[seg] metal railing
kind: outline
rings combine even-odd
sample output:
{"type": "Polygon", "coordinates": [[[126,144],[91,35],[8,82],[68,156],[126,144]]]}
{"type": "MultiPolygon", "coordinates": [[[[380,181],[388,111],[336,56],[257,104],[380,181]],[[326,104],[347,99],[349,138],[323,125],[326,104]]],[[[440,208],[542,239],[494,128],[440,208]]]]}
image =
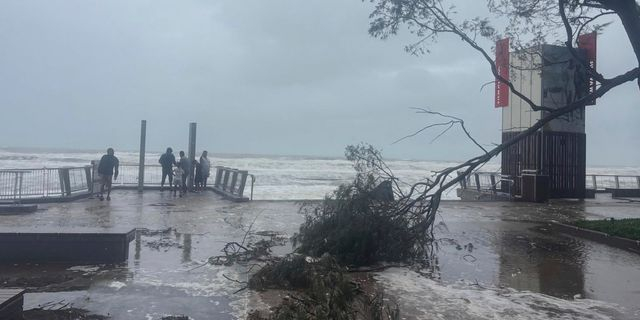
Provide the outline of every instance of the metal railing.
{"type": "MultiPolygon", "coordinates": [[[[514,181],[512,177],[508,175],[503,175],[498,173],[488,172],[475,172],[466,176],[464,179],[460,180],[460,185],[462,189],[470,189],[482,192],[488,192],[495,193],[500,192],[505,188],[509,194],[514,181]]],[[[458,176],[463,173],[458,172],[458,176]]]]}
{"type": "Polygon", "coordinates": [[[598,191],[604,190],[608,188],[613,189],[640,189],[640,176],[622,175],[586,175],[586,188],[598,191]]]}
{"type": "MultiPolygon", "coordinates": [[[[139,164],[119,164],[119,175],[117,179],[112,181],[113,186],[137,186],[139,179],[139,164]]],[[[144,165],[144,186],[160,186],[161,182],[162,174],[162,165],[144,165]]],[[[168,184],[168,180],[164,183],[168,184]]]]}
{"type": "MultiPolygon", "coordinates": [[[[502,186],[510,186],[513,182],[513,178],[509,176],[496,173],[486,172],[475,172],[467,176],[459,182],[462,189],[470,189],[485,192],[498,192],[506,189],[502,186]]],[[[601,191],[608,189],[640,189],[640,176],[624,175],[586,175],[585,184],[586,189],[601,191]]]]}
{"type": "Polygon", "coordinates": [[[252,200],[253,196],[253,191],[255,180],[255,176],[247,172],[249,171],[235,169],[222,166],[216,166],[216,173],[213,188],[214,191],[222,195],[235,201],[241,201],[252,200]],[[244,197],[244,190],[246,186],[247,177],[251,177],[251,193],[250,198],[244,197]]]}
{"type": "MultiPolygon", "coordinates": [[[[92,164],[84,167],[46,168],[34,169],[0,169],[0,201],[17,202],[36,199],[48,199],[63,198],[83,194],[92,194],[99,184],[99,180],[97,172],[97,162],[92,162],[92,164]]],[[[221,190],[225,195],[244,200],[244,193],[247,177],[251,177],[251,194],[249,199],[253,199],[253,188],[255,181],[255,176],[246,171],[221,167],[225,169],[218,169],[210,179],[214,181],[213,188],[221,190]]],[[[139,176],[139,164],[120,164],[118,178],[113,181],[113,188],[138,186],[139,176]]],[[[144,165],[144,187],[157,187],[161,185],[162,169],[161,165],[144,165]]]]}
{"type": "Polygon", "coordinates": [[[32,169],[0,169],[0,200],[19,201],[23,199],[65,197],[80,193],[90,193],[92,188],[91,183],[91,166],[83,167],[46,168],[32,169]]]}

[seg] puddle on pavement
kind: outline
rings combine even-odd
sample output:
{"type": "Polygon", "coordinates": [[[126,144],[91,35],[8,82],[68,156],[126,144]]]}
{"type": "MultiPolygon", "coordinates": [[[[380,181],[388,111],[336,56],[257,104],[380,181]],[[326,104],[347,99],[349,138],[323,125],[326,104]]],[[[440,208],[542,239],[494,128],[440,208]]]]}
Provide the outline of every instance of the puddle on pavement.
{"type": "Polygon", "coordinates": [[[24,310],[44,307],[54,309],[65,306],[88,310],[93,314],[109,316],[113,319],[158,319],[170,315],[186,315],[194,319],[235,319],[246,311],[246,295],[232,293],[239,289],[239,284],[229,282],[225,277],[246,281],[246,270],[238,266],[226,267],[203,264],[209,256],[219,254],[218,243],[206,235],[181,234],[172,229],[138,232],[132,244],[128,262],[121,265],[96,265],[80,266],[58,265],[13,265],[0,267],[0,280],[4,287],[12,286],[29,288],[25,297],[24,310]]]}

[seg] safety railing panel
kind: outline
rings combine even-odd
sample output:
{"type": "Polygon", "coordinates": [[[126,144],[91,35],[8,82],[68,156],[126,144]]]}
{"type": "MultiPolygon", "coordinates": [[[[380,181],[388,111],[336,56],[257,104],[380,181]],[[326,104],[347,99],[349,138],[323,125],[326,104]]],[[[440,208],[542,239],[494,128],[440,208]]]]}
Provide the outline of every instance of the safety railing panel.
{"type": "MultiPolygon", "coordinates": [[[[113,181],[113,185],[118,186],[129,186],[138,185],[139,177],[139,168],[138,164],[121,164],[119,167],[119,175],[117,179],[113,181]]],[[[144,186],[159,186],[161,183],[162,171],[162,167],[159,165],[144,165],[144,186]]]]}
{"type": "MultiPolygon", "coordinates": [[[[640,189],[640,176],[622,175],[586,175],[585,187],[592,190],[619,189],[640,189]]],[[[508,183],[511,179],[507,176],[495,173],[483,172],[477,172],[466,176],[460,184],[463,189],[471,189],[481,191],[485,191],[489,190],[494,191],[501,191],[501,181],[504,183],[508,183]]]]}
{"type": "MultiPolygon", "coordinates": [[[[65,197],[80,193],[92,193],[99,181],[97,170],[97,162],[92,162],[92,166],[79,167],[24,169],[0,169],[0,200],[18,201],[22,199],[47,198],[65,197]]],[[[227,195],[241,200],[252,199],[255,177],[246,171],[225,168],[217,171],[214,178],[217,182],[215,186],[227,195]],[[244,194],[247,178],[251,178],[251,193],[250,198],[246,198],[244,194]]],[[[118,179],[113,180],[113,187],[137,186],[139,178],[139,164],[120,164],[118,179]]],[[[162,167],[158,165],[144,165],[144,186],[160,186],[162,177],[162,167]]]]}
{"type": "Polygon", "coordinates": [[[249,171],[235,169],[222,166],[216,166],[216,172],[214,182],[213,190],[222,195],[235,201],[245,201],[253,199],[253,189],[255,181],[255,176],[247,172],[249,171]],[[244,191],[247,182],[247,178],[251,178],[251,193],[249,198],[244,196],[244,191]]]}
{"type": "Polygon", "coordinates": [[[507,183],[511,181],[511,177],[500,174],[489,172],[476,172],[466,176],[460,184],[463,189],[471,189],[481,191],[491,191],[496,192],[501,191],[503,183],[507,183]]]}
{"type": "Polygon", "coordinates": [[[613,189],[640,189],[640,176],[620,175],[587,175],[586,180],[586,188],[594,190],[604,190],[608,188],[613,189]]]}
{"type": "Polygon", "coordinates": [[[0,169],[0,200],[14,200],[34,198],[42,198],[59,197],[79,192],[89,192],[87,174],[91,174],[85,167],[70,167],[68,168],[55,168],[21,169],[17,170],[11,169],[0,169]]]}

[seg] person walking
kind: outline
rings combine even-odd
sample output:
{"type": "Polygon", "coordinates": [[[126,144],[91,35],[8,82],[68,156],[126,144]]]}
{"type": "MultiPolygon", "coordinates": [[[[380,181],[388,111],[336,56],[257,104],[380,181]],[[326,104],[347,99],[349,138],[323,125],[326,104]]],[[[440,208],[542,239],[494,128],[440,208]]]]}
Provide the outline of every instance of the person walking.
{"type": "Polygon", "coordinates": [[[118,169],[119,165],[119,161],[117,157],[115,157],[113,148],[107,148],[107,154],[103,155],[99,163],[98,169],[98,173],[100,177],[101,184],[99,197],[100,201],[104,201],[104,197],[103,197],[105,186],[107,187],[107,201],[111,201],[110,195],[112,184],[112,180],[117,179],[119,173],[118,169]]]}
{"type": "Polygon", "coordinates": [[[200,159],[201,181],[200,180],[202,190],[205,190],[207,186],[207,180],[210,175],[210,168],[211,164],[210,161],[207,156],[208,156],[207,150],[203,151],[201,156],[200,159]]]}
{"type": "Polygon", "coordinates": [[[187,184],[187,179],[189,175],[191,172],[191,168],[192,166],[190,161],[185,155],[184,151],[180,151],[179,154],[180,155],[180,159],[177,165],[181,167],[184,173],[183,172],[182,179],[182,187],[185,193],[188,189],[187,184]]]}
{"type": "Polygon", "coordinates": [[[160,191],[163,191],[164,184],[167,177],[168,177],[169,184],[170,188],[173,184],[173,179],[172,166],[177,165],[175,157],[172,152],[172,148],[168,147],[166,150],[166,153],[162,154],[159,160],[160,165],[161,163],[162,169],[162,174],[160,191]]]}

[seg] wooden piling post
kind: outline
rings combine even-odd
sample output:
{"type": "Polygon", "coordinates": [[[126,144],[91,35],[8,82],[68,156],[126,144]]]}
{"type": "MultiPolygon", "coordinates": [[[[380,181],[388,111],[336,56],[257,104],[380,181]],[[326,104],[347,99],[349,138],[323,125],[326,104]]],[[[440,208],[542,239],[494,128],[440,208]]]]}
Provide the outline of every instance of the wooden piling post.
{"type": "Polygon", "coordinates": [[[141,120],[140,146],[139,155],[138,183],[138,192],[142,192],[144,187],[144,175],[145,163],[146,141],[146,120],[141,120]]]}

